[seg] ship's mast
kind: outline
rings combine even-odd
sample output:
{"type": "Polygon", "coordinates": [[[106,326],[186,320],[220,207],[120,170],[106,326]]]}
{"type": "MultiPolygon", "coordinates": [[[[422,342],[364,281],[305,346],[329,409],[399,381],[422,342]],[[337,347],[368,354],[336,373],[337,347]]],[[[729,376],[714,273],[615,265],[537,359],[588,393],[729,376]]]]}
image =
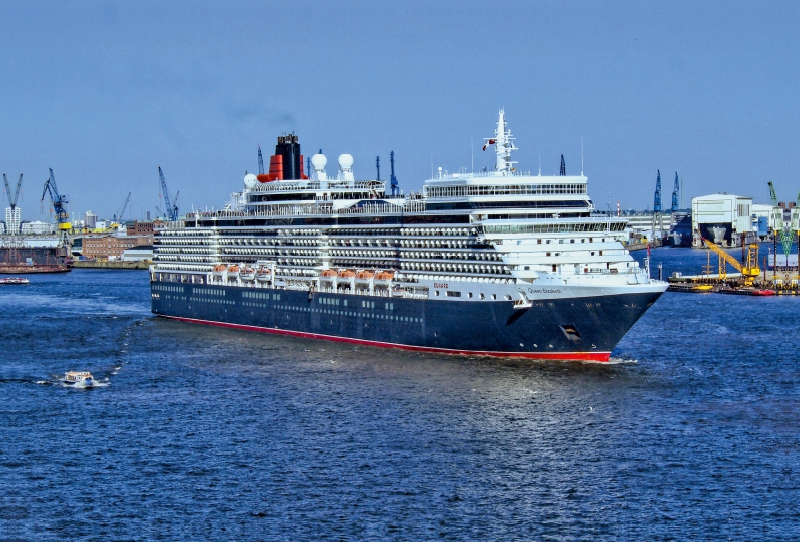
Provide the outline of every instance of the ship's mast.
{"type": "Polygon", "coordinates": [[[506,130],[506,121],[504,115],[504,109],[500,109],[499,114],[499,118],[494,138],[489,139],[489,144],[495,142],[496,162],[496,171],[503,175],[510,175],[514,170],[513,164],[518,163],[511,160],[511,151],[517,150],[512,141],[516,139],[511,136],[510,130],[506,130]]]}

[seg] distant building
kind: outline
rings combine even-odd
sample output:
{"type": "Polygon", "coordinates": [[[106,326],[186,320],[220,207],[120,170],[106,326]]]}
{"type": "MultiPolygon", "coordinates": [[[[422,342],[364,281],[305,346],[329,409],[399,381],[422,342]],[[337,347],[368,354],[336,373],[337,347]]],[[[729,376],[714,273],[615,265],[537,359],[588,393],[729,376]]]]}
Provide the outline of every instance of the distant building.
{"type": "Polygon", "coordinates": [[[755,203],[751,205],[751,219],[752,229],[759,239],[763,240],[775,229],[774,220],[774,214],[772,205],[766,204],[757,204],[755,203]]]}
{"type": "Polygon", "coordinates": [[[153,245],[144,245],[125,250],[122,255],[121,260],[126,261],[153,261],[153,245]]]}
{"type": "Polygon", "coordinates": [[[55,233],[55,225],[53,224],[37,220],[32,222],[26,222],[22,224],[22,235],[51,235],[55,233]]]}
{"type": "Polygon", "coordinates": [[[4,222],[0,222],[0,235],[4,235],[5,233],[5,224],[4,222]]]}
{"type": "Polygon", "coordinates": [[[121,258],[125,250],[136,247],[152,245],[154,239],[150,236],[116,236],[107,235],[103,236],[88,236],[83,238],[82,256],[86,258],[95,259],[117,259],[121,258]]]}
{"type": "Polygon", "coordinates": [[[85,226],[90,229],[94,229],[96,227],[97,219],[97,215],[90,210],[85,213],[85,226]]]}
{"type": "Polygon", "coordinates": [[[12,236],[21,234],[21,208],[17,207],[14,208],[8,207],[5,210],[5,223],[7,235],[12,236]]]}
{"type": "Polygon", "coordinates": [[[154,236],[154,222],[150,221],[136,221],[131,225],[127,225],[127,235],[132,236],[140,236],[145,235],[154,236]]]}

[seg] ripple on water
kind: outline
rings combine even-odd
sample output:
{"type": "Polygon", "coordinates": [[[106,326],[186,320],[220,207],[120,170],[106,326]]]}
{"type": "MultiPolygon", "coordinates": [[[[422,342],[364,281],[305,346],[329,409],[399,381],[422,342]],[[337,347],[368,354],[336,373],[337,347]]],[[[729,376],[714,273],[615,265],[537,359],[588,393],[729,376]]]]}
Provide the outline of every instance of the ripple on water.
{"type": "Polygon", "coordinates": [[[763,338],[780,336],[788,346],[797,342],[800,328],[795,304],[736,304],[744,309],[733,318],[723,296],[706,296],[701,304],[667,293],[615,349],[610,363],[546,362],[428,355],[237,332],[152,319],[147,310],[147,274],[105,273],[91,276],[93,282],[42,283],[47,301],[29,304],[25,327],[0,310],[0,323],[6,331],[0,367],[0,539],[434,539],[551,539],[555,540],[778,539],[792,531],[798,512],[792,489],[797,487],[800,362],[792,349],[763,338]],[[98,393],[63,393],[54,376],[75,369],[87,370],[111,384],[98,393]],[[113,311],[102,304],[117,296],[113,311]]]}

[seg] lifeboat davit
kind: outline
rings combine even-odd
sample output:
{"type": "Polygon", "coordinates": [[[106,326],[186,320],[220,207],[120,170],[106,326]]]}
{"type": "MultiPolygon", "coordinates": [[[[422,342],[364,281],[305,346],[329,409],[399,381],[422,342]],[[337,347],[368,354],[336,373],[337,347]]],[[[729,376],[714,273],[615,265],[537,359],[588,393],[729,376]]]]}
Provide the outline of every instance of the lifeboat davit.
{"type": "Polygon", "coordinates": [[[255,268],[250,266],[244,266],[239,272],[239,278],[244,281],[253,281],[255,278],[255,268]]]}
{"type": "Polygon", "coordinates": [[[255,276],[256,280],[260,282],[267,282],[270,280],[272,272],[270,268],[262,266],[256,271],[255,276]]]}
{"type": "Polygon", "coordinates": [[[379,285],[384,285],[388,286],[392,281],[395,273],[384,271],[380,271],[375,275],[374,280],[374,284],[379,285]]]}
{"type": "Polygon", "coordinates": [[[228,269],[227,265],[221,264],[219,265],[218,265],[213,268],[212,275],[216,277],[223,277],[226,273],[228,269]]]}

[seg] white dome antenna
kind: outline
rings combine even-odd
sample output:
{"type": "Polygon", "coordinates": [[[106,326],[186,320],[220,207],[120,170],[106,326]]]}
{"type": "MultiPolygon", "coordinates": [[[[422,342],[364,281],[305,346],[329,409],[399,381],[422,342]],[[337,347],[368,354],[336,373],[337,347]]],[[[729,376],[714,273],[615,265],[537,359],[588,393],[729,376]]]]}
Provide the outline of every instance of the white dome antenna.
{"type": "Polygon", "coordinates": [[[352,168],[354,161],[352,155],[348,154],[343,154],[338,157],[338,162],[341,172],[343,175],[344,180],[354,180],[352,168]]]}
{"type": "Polygon", "coordinates": [[[317,175],[317,180],[328,180],[325,172],[325,167],[327,163],[327,158],[323,155],[321,149],[320,152],[316,154],[311,157],[311,163],[317,175]]]}

